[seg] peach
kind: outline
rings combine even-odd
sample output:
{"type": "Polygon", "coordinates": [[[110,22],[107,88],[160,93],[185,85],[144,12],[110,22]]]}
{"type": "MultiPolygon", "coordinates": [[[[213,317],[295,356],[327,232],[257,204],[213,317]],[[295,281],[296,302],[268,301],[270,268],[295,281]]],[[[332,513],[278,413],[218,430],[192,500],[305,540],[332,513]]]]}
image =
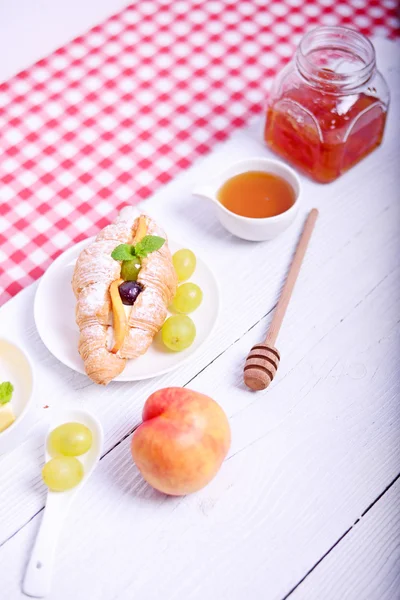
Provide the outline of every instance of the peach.
{"type": "Polygon", "coordinates": [[[131,448],[133,459],[146,481],[159,491],[172,495],[184,495],[199,490],[209,483],[217,473],[229,449],[231,436],[229,422],[222,408],[210,397],[185,388],[172,387],[156,391],[146,401],[143,411],[143,422],[133,434],[131,448]]]}

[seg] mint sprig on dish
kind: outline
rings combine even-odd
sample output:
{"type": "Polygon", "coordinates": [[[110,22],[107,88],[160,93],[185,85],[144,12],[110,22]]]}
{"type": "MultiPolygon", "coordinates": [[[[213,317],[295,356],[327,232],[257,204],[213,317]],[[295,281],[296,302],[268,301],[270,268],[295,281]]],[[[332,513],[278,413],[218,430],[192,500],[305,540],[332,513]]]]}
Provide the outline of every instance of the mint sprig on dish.
{"type": "Polygon", "coordinates": [[[144,258],[149,254],[160,249],[165,243],[165,239],[161,237],[157,236],[148,235],[144,236],[142,240],[136,244],[135,249],[135,254],[140,258],[144,258]]]}
{"type": "Polygon", "coordinates": [[[112,258],[118,261],[127,261],[132,260],[135,258],[145,258],[151,253],[160,249],[166,241],[163,237],[148,235],[143,237],[143,239],[135,245],[131,244],[121,244],[116,247],[111,254],[112,258]]]}
{"type": "Polygon", "coordinates": [[[13,385],[9,382],[4,382],[0,384],[0,405],[6,404],[11,401],[12,396],[14,389],[13,385]]]}
{"type": "Polygon", "coordinates": [[[120,244],[115,248],[111,254],[112,258],[118,261],[123,261],[132,260],[135,256],[135,251],[134,253],[135,248],[133,245],[127,244],[120,244]]]}

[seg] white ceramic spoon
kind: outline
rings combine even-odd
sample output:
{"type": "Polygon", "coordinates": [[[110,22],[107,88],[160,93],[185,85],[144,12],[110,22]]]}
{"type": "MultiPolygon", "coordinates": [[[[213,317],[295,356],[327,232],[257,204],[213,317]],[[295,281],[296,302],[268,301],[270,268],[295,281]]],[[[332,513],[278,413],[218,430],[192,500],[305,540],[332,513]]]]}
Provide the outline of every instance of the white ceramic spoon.
{"type": "Polygon", "coordinates": [[[24,578],[22,589],[25,594],[33,597],[42,598],[50,592],[52,572],[57,539],[72,501],[92,473],[100,458],[103,445],[103,430],[99,421],[93,415],[83,410],[75,409],[61,411],[54,414],[50,421],[50,425],[45,442],[45,458],[46,462],[51,458],[47,449],[48,435],[59,425],[70,422],[78,422],[87,426],[92,432],[93,440],[91,449],[85,454],[77,458],[81,461],[84,467],[84,476],[81,482],[73,489],[63,492],[48,491],[46,504],[41,524],[31,555],[24,578]]]}

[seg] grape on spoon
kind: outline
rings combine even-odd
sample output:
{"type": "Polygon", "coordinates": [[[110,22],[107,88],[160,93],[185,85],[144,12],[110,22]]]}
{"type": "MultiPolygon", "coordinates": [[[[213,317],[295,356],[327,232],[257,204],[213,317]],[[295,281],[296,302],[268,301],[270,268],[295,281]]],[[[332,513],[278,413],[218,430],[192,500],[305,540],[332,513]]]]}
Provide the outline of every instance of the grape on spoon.
{"type": "Polygon", "coordinates": [[[82,481],[84,474],[83,464],[76,458],[73,456],[58,456],[47,461],[42,470],[42,478],[47,487],[54,492],[63,492],[71,489],[77,486],[82,481]]]}
{"type": "Polygon", "coordinates": [[[48,450],[52,457],[63,456],[79,456],[86,453],[90,449],[92,442],[92,433],[90,429],[81,423],[75,422],[65,423],[55,428],[48,436],[48,450]]]}
{"type": "Polygon", "coordinates": [[[61,476],[59,470],[53,473],[53,468],[58,466],[53,462],[51,466],[50,480],[53,484],[61,481],[59,476],[64,484],[72,477],[76,486],[66,491],[48,491],[46,505],[41,523],[26,571],[22,587],[24,593],[30,596],[41,598],[49,594],[51,586],[51,577],[57,540],[64,519],[75,496],[90,476],[100,459],[103,445],[103,429],[98,419],[86,411],[79,409],[71,409],[58,412],[52,416],[48,433],[45,442],[45,460],[48,465],[52,458],[49,452],[49,438],[51,434],[57,427],[66,423],[80,423],[87,427],[92,433],[92,443],[90,449],[83,455],[78,458],[72,457],[59,457],[64,459],[64,463],[60,467],[65,468],[65,458],[76,467],[70,470],[71,463],[61,476]],[[78,483],[79,472],[74,461],[81,462],[84,474],[78,483]]]}

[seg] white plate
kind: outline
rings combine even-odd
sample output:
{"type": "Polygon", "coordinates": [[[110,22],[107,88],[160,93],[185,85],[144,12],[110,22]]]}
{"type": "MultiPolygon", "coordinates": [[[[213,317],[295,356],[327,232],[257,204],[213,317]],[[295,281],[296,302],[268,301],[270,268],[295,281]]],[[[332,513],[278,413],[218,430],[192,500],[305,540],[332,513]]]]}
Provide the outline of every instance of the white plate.
{"type": "MultiPolygon", "coordinates": [[[[76,301],[71,286],[72,275],[76,260],[80,252],[95,238],[90,238],[77,244],[58,257],[42,277],[36,293],[34,305],[34,318],[39,335],[50,352],[65,365],[80,373],[84,373],[84,366],[78,351],[79,330],[75,322],[75,309],[76,301]]],[[[124,371],[113,381],[132,381],[145,379],[161,375],[179,367],[194,354],[211,334],[217,320],[219,309],[219,293],[217,283],[208,265],[200,259],[196,251],[197,261],[196,269],[190,281],[198,284],[203,291],[203,301],[199,308],[190,315],[195,324],[197,332],[196,338],[191,347],[181,352],[175,353],[165,348],[157,335],[146,354],[136,359],[127,361],[124,371]]],[[[169,246],[172,253],[183,247],[169,239],[169,246]]]]}

